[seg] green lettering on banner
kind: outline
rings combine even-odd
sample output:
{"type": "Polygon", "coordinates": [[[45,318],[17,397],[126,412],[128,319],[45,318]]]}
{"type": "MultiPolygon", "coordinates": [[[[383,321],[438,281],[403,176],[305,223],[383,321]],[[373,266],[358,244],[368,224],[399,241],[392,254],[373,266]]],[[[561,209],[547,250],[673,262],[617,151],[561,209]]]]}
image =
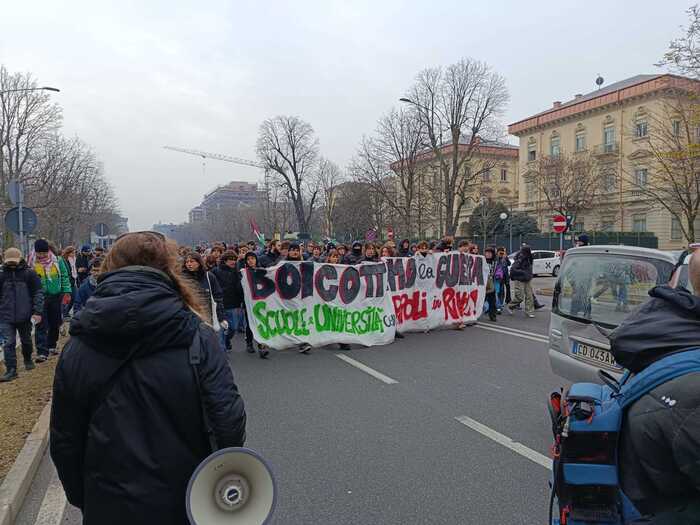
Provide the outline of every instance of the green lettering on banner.
{"type": "Polygon", "coordinates": [[[262,338],[267,340],[271,337],[269,324],[268,326],[267,322],[266,309],[266,305],[264,301],[259,301],[254,305],[253,310],[253,314],[258,322],[257,328],[259,333],[262,338]]]}

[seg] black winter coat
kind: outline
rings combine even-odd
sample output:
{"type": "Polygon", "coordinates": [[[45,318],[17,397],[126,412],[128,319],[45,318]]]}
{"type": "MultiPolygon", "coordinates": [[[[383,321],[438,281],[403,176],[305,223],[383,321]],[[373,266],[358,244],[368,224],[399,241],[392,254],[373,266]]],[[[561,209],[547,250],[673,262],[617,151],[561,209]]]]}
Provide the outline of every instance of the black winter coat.
{"type": "MultiPolygon", "coordinates": [[[[675,379],[657,387],[635,402],[625,414],[620,445],[620,464],[622,489],[642,512],[657,515],[650,523],[700,523],[700,373],[692,373],[675,379]],[[673,399],[673,406],[666,403],[661,397],[673,399]]],[[[638,372],[669,353],[700,347],[700,298],[684,290],[660,286],[649,291],[652,298],[624,321],[611,335],[611,349],[618,363],[634,372],[638,372]]]]}
{"type": "Polygon", "coordinates": [[[244,299],[241,281],[241,271],[237,268],[232,269],[223,262],[212,271],[223,291],[223,305],[225,309],[239,308],[243,303],[244,299]]]}
{"type": "Polygon", "coordinates": [[[524,282],[532,281],[533,275],[532,271],[533,261],[532,257],[527,257],[520,251],[516,256],[510,270],[510,279],[515,281],[524,282]]]}
{"type": "MultiPolygon", "coordinates": [[[[204,429],[200,399],[188,357],[188,349],[200,323],[198,318],[186,307],[166,275],[156,270],[136,266],[101,275],[96,293],[70,324],[71,338],[63,350],[55,373],[51,420],[50,451],[69,502],[82,509],[84,525],[144,525],[161,524],[186,525],[185,490],[194,468],[211,452],[204,429]],[[136,345],[136,353],[114,379],[109,380],[136,345]]],[[[230,367],[213,331],[204,326],[199,332],[202,342],[202,361],[199,366],[203,399],[219,448],[244,444],[246,416],[230,367]]]]}
{"type": "Polygon", "coordinates": [[[32,315],[43,315],[44,294],[40,278],[34,270],[28,268],[24,260],[15,267],[4,265],[3,270],[0,274],[0,322],[17,324],[28,322],[32,315]]]}
{"type": "Polygon", "coordinates": [[[82,283],[89,275],[89,269],[91,260],[90,256],[79,253],[76,258],[76,269],[78,277],[78,283],[82,283]],[[84,271],[79,271],[80,269],[84,269],[84,271]]]}

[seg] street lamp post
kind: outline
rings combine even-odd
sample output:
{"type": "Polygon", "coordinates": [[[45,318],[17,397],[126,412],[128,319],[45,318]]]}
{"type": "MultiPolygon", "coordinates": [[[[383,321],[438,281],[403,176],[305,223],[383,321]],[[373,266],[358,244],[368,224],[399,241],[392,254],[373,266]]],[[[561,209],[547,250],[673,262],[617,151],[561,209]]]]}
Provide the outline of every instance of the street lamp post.
{"type": "Polygon", "coordinates": [[[0,95],[7,93],[16,92],[22,92],[41,91],[45,91],[60,92],[60,89],[54,87],[44,86],[43,87],[27,88],[11,89],[0,91],[0,95]]]}

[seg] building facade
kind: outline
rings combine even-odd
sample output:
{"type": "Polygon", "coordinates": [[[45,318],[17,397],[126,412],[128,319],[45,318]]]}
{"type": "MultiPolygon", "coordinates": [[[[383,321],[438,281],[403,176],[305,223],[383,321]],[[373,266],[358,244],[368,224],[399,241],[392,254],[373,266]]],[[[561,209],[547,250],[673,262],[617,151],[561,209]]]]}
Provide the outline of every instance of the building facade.
{"type": "Polygon", "coordinates": [[[200,205],[191,209],[189,213],[189,222],[192,223],[204,222],[209,216],[216,215],[219,210],[236,209],[240,207],[251,207],[255,205],[262,199],[264,199],[264,191],[259,190],[257,184],[243,181],[231,181],[230,183],[216,187],[215,189],[205,195],[200,205]]]}
{"type": "MultiPolygon", "coordinates": [[[[574,231],[654,232],[659,240],[659,247],[663,249],[679,249],[687,243],[681,234],[677,219],[640,189],[654,176],[654,166],[649,151],[651,125],[660,125],[659,115],[665,114],[669,95],[688,88],[690,80],[679,76],[664,74],[659,75],[640,75],[614,83],[585,95],[577,95],[566,103],[554,102],[552,108],[509,125],[509,132],[519,138],[519,209],[537,217],[540,228],[544,231],[551,231],[551,218],[556,210],[552,210],[545,199],[540,185],[535,182],[534,170],[543,159],[586,154],[595,163],[600,175],[600,188],[591,207],[578,215],[574,231]]],[[[669,126],[673,123],[669,114],[669,126]]]]}
{"type": "MultiPolygon", "coordinates": [[[[465,168],[465,174],[476,174],[467,186],[466,201],[459,213],[459,224],[456,234],[460,236],[470,236],[469,220],[475,208],[484,200],[503,203],[507,208],[514,210],[518,208],[519,175],[518,146],[502,142],[477,139],[479,144],[473,150],[472,157],[465,168]]],[[[440,172],[433,153],[428,153],[419,157],[418,198],[421,215],[419,219],[418,232],[420,238],[439,238],[445,234],[443,208],[440,200],[431,197],[431,192],[441,194],[440,172]]],[[[468,154],[468,138],[463,145],[460,141],[459,151],[468,154]]],[[[442,150],[448,156],[452,145],[445,145],[442,150]]]]}

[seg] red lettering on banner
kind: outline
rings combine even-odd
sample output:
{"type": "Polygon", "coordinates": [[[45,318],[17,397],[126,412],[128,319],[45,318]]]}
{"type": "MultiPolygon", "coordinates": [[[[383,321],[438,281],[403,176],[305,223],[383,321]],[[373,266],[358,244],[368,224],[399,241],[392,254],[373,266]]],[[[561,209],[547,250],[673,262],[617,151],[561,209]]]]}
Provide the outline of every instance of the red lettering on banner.
{"type": "Polygon", "coordinates": [[[417,290],[410,295],[406,293],[392,296],[392,300],[399,325],[405,321],[413,320],[414,321],[428,317],[428,313],[426,296],[426,292],[421,293],[417,290]]]}
{"type": "Polygon", "coordinates": [[[445,320],[450,320],[459,321],[465,316],[474,316],[476,304],[478,299],[478,290],[476,289],[469,292],[459,292],[452,288],[445,288],[443,291],[444,315],[445,320]]]}

